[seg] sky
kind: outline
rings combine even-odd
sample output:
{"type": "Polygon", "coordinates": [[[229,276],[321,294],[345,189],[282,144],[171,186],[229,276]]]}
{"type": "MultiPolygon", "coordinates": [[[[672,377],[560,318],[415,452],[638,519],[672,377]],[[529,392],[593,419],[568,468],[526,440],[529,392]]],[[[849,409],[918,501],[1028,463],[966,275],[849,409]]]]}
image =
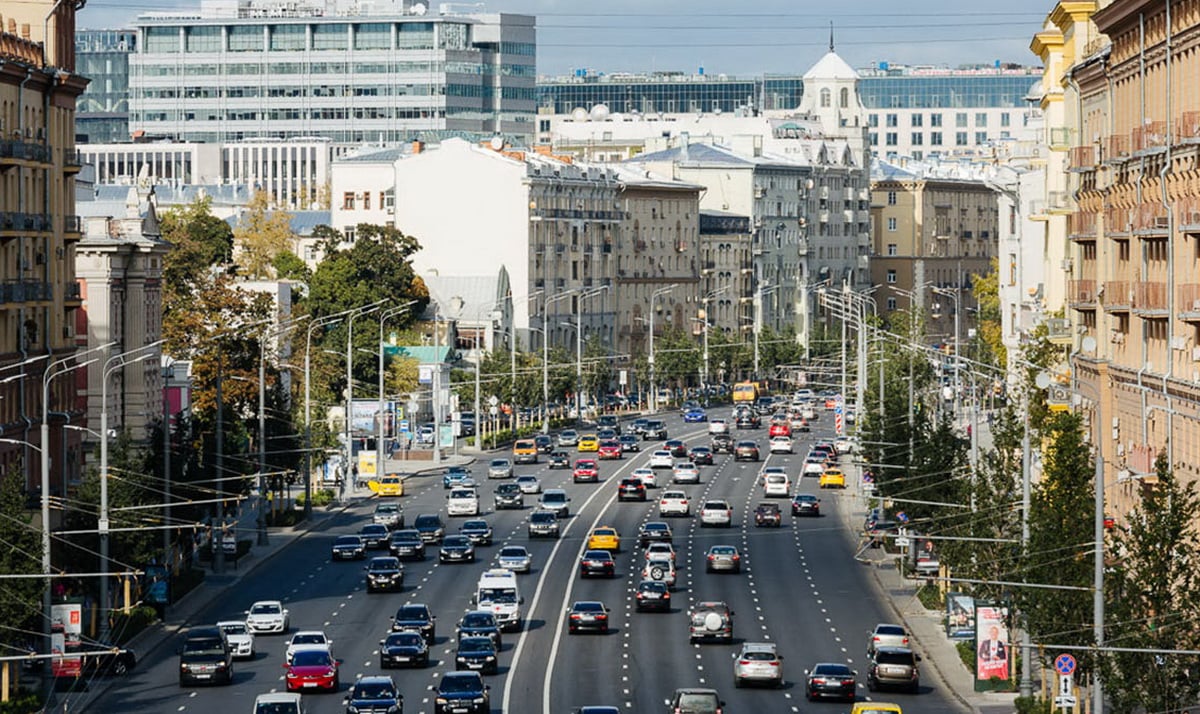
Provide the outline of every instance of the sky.
{"type": "MultiPolygon", "coordinates": [[[[997,61],[1031,65],[1040,63],[1027,47],[1054,4],[1053,0],[1008,0],[1002,3],[989,0],[843,0],[820,2],[801,0],[610,0],[602,3],[581,0],[486,0],[482,11],[534,14],[538,21],[538,73],[547,76],[565,75],[584,68],[604,73],[663,71],[697,72],[701,66],[710,75],[751,76],[767,73],[799,74],[816,62],[829,46],[829,23],[833,22],[836,51],[855,68],[879,63],[948,65],[991,64],[997,61]]],[[[172,8],[198,9],[200,0],[90,0],[77,18],[80,28],[126,28],[140,12],[172,8]]],[[[455,3],[457,12],[477,11],[478,4],[455,3]]],[[[426,0],[432,11],[440,5],[439,0],[426,0]]]]}

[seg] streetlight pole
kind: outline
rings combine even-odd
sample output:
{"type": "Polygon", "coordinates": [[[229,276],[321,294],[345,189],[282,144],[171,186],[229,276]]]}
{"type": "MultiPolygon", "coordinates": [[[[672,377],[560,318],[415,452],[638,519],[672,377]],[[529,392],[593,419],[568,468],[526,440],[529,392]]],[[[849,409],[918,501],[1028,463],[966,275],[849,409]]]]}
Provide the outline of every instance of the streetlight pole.
{"type": "Polygon", "coordinates": [[[703,356],[704,362],[703,366],[702,385],[705,406],[707,407],[709,402],[709,371],[710,367],[709,358],[709,329],[711,322],[711,318],[708,305],[712,298],[728,290],[730,286],[724,286],[708,293],[702,300],[703,310],[703,356]]]}
{"type": "Polygon", "coordinates": [[[266,508],[268,488],[266,480],[266,445],[265,364],[268,339],[276,339],[305,319],[310,318],[307,314],[295,319],[281,323],[273,330],[264,328],[261,338],[258,377],[258,509],[256,521],[257,543],[260,547],[268,545],[267,522],[266,508]]]}
{"type": "Polygon", "coordinates": [[[953,371],[954,377],[954,414],[956,423],[960,417],[960,394],[961,390],[960,371],[960,347],[959,343],[960,323],[960,303],[959,288],[949,289],[934,287],[931,292],[951,299],[954,304],[954,367],[953,371]]]}
{"type": "MultiPolygon", "coordinates": [[[[516,426],[517,410],[516,397],[517,393],[516,366],[516,356],[517,344],[515,315],[510,315],[509,330],[509,344],[511,379],[510,389],[512,397],[512,403],[514,431],[516,426]]],[[[528,294],[523,298],[526,302],[544,293],[544,287],[528,294]]],[[[476,407],[477,432],[479,419],[478,408],[476,407]]],[[[509,302],[513,301],[511,290],[507,297],[509,302]]]]}
{"type": "Polygon", "coordinates": [[[781,287],[778,285],[766,287],[760,284],[758,287],[754,307],[755,313],[753,323],[754,371],[754,377],[756,381],[760,376],[760,347],[759,343],[763,320],[762,314],[763,308],[763,299],[768,294],[776,291],[781,287]]]}
{"type": "Polygon", "coordinates": [[[582,395],[584,387],[582,372],[582,349],[583,345],[582,334],[582,317],[583,301],[589,298],[604,292],[609,286],[603,285],[595,289],[581,293],[576,301],[576,341],[577,353],[576,376],[576,417],[578,424],[583,422],[583,410],[582,395]]]}
{"type": "Polygon", "coordinates": [[[384,475],[385,451],[383,444],[385,436],[384,422],[385,376],[385,354],[384,325],[388,318],[405,312],[419,301],[411,300],[404,304],[382,311],[379,318],[378,391],[376,450],[376,474],[377,478],[384,475]]]}
{"type": "Polygon", "coordinates": [[[343,480],[340,489],[340,495],[345,494],[347,481],[353,486],[353,476],[355,471],[353,465],[352,417],[353,401],[353,329],[354,319],[380,309],[388,300],[383,299],[359,308],[351,312],[347,319],[347,339],[346,344],[347,378],[345,416],[344,423],[344,432],[346,443],[346,457],[343,480]]]}
{"type": "Polygon", "coordinates": [[[650,299],[649,334],[649,349],[648,360],[650,383],[650,399],[649,410],[650,414],[656,413],[658,397],[657,390],[654,343],[655,337],[655,330],[654,323],[655,319],[657,298],[666,295],[675,289],[676,283],[653,291],[650,299]]]}
{"type": "Polygon", "coordinates": [[[547,295],[544,300],[542,313],[543,353],[543,433],[548,435],[550,428],[548,372],[548,345],[550,337],[548,321],[548,311],[551,303],[569,297],[577,291],[575,287],[562,293],[552,296],[547,295]]]}
{"type": "Polygon", "coordinates": [[[312,509],[311,477],[312,472],[311,409],[311,344],[313,333],[317,328],[332,324],[360,308],[353,308],[319,318],[310,323],[307,331],[304,372],[305,388],[305,465],[304,486],[305,501],[304,512],[306,519],[311,517],[312,509]]]}

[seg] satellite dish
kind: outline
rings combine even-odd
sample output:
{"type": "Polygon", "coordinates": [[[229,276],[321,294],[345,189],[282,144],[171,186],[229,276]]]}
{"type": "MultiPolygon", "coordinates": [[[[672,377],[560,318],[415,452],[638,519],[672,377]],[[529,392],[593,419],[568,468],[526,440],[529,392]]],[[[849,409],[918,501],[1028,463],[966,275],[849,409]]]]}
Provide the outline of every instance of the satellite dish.
{"type": "Polygon", "coordinates": [[[497,151],[501,151],[504,147],[504,140],[501,136],[497,135],[490,140],[490,145],[493,150],[497,151]]]}
{"type": "Polygon", "coordinates": [[[587,110],[581,107],[578,107],[573,110],[571,114],[573,121],[580,122],[586,121],[588,117],[588,113],[587,110]]]}
{"type": "Polygon", "coordinates": [[[1046,389],[1050,385],[1051,379],[1050,375],[1045,372],[1039,372],[1035,378],[1035,384],[1040,389],[1046,389]]]}
{"type": "Polygon", "coordinates": [[[423,16],[427,13],[427,8],[425,4],[421,3],[415,3],[411,8],[412,14],[419,16],[423,16]]]}
{"type": "Polygon", "coordinates": [[[604,104],[598,104],[593,106],[590,112],[591,119],[595,121],[602,121],[608,119],[610,114],[610,110],[608,106],[604,104]]]}

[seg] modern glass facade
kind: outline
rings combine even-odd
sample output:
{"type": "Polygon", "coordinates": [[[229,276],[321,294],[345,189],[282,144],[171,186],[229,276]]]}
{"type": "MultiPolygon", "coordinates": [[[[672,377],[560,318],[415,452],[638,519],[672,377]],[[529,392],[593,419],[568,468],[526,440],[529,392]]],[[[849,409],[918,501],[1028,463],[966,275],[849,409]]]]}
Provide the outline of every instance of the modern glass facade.
{"type": "Polygon", "coordinates": [[[80,30],[75,35],[76,57],[76,71],[91,80],[87,88],[77,101],[75,124],[78,143],[109,143],[129,140],[128,106],[129,90],[129,56],[137,48],[137,33],[132,30],[80,30]]]}

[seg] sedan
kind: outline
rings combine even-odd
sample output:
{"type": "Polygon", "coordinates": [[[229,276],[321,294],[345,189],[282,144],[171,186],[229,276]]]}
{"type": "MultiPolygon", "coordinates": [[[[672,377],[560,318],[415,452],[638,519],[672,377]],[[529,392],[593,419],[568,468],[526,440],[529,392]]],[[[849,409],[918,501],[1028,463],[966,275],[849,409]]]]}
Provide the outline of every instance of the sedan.
{"type": "Polygon", "coordinates": [[[524,546],[514,545],[509,545],[501,548],[497,556],[497,563],[499,567],[518,573],[529,573],[531,570],[532,558],[529,552],[524,546]]]}
{"type": "Polygon", "coordinates": [[[255,602],[250,609],[245,611],[247,627],[254,633],[285,633],[289,628],[289,614],[287,609],[283,607],[281,602],[277,600],[255,602]]]}
{"type": "Polygon", "coordinates": [[[721,418],[710,419],[708,423],[708,433],[712,435],[716,434],[727,433],[729,429],[728,420],[721,418]]]}
{"type": "Polygon", "coordinates": [[[690,508],[689,501],[685,492],[681,491],[665,491],[659,501],[659,513],[661,517],[676,516],[682,516],[686,517],[690,515],[690,508]]]}
{"type": "Polygon", "coordinates": [[[677,484],[696,484],[700,483],[700,473],[698,468],[693,462],[677,462],[673,467],[673,482],[677,484]]]}
{"type": "Polygon", "coordinates": [[[690,461],[698,465],[713,465],[714,461],[713,451],[708,447],[698,446],[692,448],[687,455],[690,461]]]}
{"type": "Polygon", "coordinates": [[[664,442],[663,448],[667,451],[674,457],[684,457],[687,453],[687,449],[686,445],[682,440],[676,439],[672,439],[664,442]]]}
{"type": "Polygon", "coordinates": [[[579,434],[575,430],[567,429],[559,433],[557,440],[557,446],[564,447],[576,446],[579,441],[579,434]]]}
{"type": "Polygon", "coordinates": [[[619,441],[613,440],[600,441],[598,452],[598,457],[603,460],[614,459],[623,459],[623,450],[619,441]]]}
{"type": "Polygon", "coordinates": [[[615,562],[610,552],[606,550],[587,550],[580,562],[580,575],[584,578],[594,576],[615,577],[615,562]]]}
{"type": "Polygon", "coordinates": [[[742,461],[744,460],[756,462],[760,460],[760,456],[757,443],[752,441],[738,441],[734,448],[734,457],[735,461],[742,461]]]}
{"type": "Polygon", "coordinates": [[[483,636],[471,636],[460,638],[455,658],[455,669],[479,671],[484,674],[498,674],[498,660],[496,648],[491,638],[483,636]]]}
{"type": "Polygon", "coordinates": [[[855,700],[857,683],[856,679],[857,673],[844,664],[836,663],[817,663],[807,674],[805,693],[806,697],[809,701],[822,698],[833,698],[851,702],[855,700]]]}
{"type": "Polygon", "coordinates": [[[513,477],[513,465],[511,460],[507,459],[494,459],[489,462],[487,477],[490,479],[506,479],[513,477]]]}
{"type": "Polygon", "coordinates": [[[608,526],[601,526],[595,528],[588,537],[587,544],[587,549],[592,550],[603,550],[615,553],[620,551],[620,537],[618,532],[615,528],[608,526]]]}
{"type": "Polygon", "coordinates": [[[359,536],[363,539],[365,547],[371,549],[386,548],[388,539],[390,532],[386,525],[372,523],[363,526],[360,530],[359,536]]]}
{"type": "Polygon", "coordinates": [[[639,478],[626,478],[622,479],[618,487],[618,501],[634,500],[639,501],[646,501],[646,487],[639,478]]]}
{"type": "Polygon", "coordinates": [[[772,436],[769,442],[769,450],[771,454],[790,454],[794,453],[793,440],[788,436],[772,436]]]}
{"type": "Polygon", "coordinates": [[[439,562],[445,563],[452,562],[475,562],[475,550],[474,546],[468,537],[463,535],[451,535],[444,538],[439,552],[439,562]]]}
{"type": "Polygon", "coordinates": [[[328,648],[320,647],[297,649],[289,663],[284,665],[286,688],[288,692],[312,689],[323,689],[330,692],[337,691],[340,687],[338,670],[342,661],[333,658],[328,648]]]}
{"type": "Polygon", "coordinates": [[[426,667],[429,663],[429,650],[425,639],[419,632],[413,631],[391,632],[385,639],[380,641],[380,669],[386,669],[396,667],[426,667]]]}
{"type": "Polygon", "coordinates": [[[651,521],[644,524],[639,534],[639,544],[644,548],[649,544],[653,542],[665,542],[670,543],[673,539],[673,534],[669,524],[661,521],[651,521]]]}
{"type": "Polygon", "coordinates": [[[637,587],[635,598],[637,611],[669,611],[671,595],[669,586],[665,582],[649,580],[640,581],[637,587]]]}
{"type": "Polygon", "coordinates": [[[651,560],[657,557],[667,558],[674,562],[676,559],[676,552],[672,543],[668,542],[654,542],[645,546],[644,551],[644,556],[646,560],[651,560]]]}
{"type": "Polygon", "coordinates": [[[540,434],[534,437],[535,447],[539,453],[550,453],[553,449],[553,440],[548,435],[540,434]]]}
{"type": "Polygon", "coordinates": [[[707,415],[704,409],[700,408],[693,408],[686,411],[683,416],[683,421],[686,423],[701,423],[707,421],[707,415]]]}
{"type": "Polygon", "coordinates": [[[419,532],[413,529],[394,532],[389,541],[389,550],[393,556],[403,559],[424,560],[425,556],[425,543],[419,532]]]}
{"type": "Polygon", "coordinates": [[[360,560],[366,557],[366,547],[361,537],[356,535],[343,535],[336,538],[331,547],[331,560],[360,560]]]}
{"type": "Polygon", "coordinates": [[[491,545],[493,541],[493,529],[485,520],[477,519],[464,522],[460,529],[460,534],[467,537],[471,544],[479,546],[491,545]]]}
{"type": "Polygon", "coordinates": [[[603,634],[609,633],[608,615],[610,610],[600,601],[580,601],[574,603],[568,613],[568,633],[573,634],[586,630],[594,631],[603,634]]]}
{"type": "Polygon", "coordinates": [[[828,488],[833,488],[846,489],[846,482],[844,473],[839,469],[826,469],[822,474],[819,480],[819,488],[823,489],[828,488]]]}
{"type": "Polygon", "coordinates": [[[573,473],[573,482],[577,483],[586,482],[598,482],[599,478],[598,463],[592,459],[580,459],[576,461],[573,473]]]}
{"type": "Polygon", "coordinates": [[[619,443],[623,452],[640,452],[640,445],[638,437],[634,434],[622,434],[618,439],[618,443],[619,443]]]}
{"type": "Polygon", "coordinates": [[[792,516],[798,516],[802,515],[820,517],[820,499],[810,494],[797,494],[792,501],[792,516]]]}
{"type": "Polygon", "coordinates": [[[550,454],[548,468],[553,469],[568,469],[571,467],[570,462],[570,458],[566,451],[556,451],[550,454]]]}
{"type": "Polygon", "coordinates": [[[465,467],[461,466],[450,466],[443,476],[443,488],[447,490],[461,484],[464,480],[469,478],[469,473],[465,467]]]}
{"type": "Polygon", "coordinates": [[[740,573],[741,565],[740,555],[736,547],[731,545],[715,545],[710,547],[706,555],[706,572],[725,572],[740,573]]]}
{"type": "Polygon", "coordinates": [[[537,494],[541,492],[541,486],[540,481],[536,476],[530,475],[522,475],[517,477],[516,483],[521,493],[530,494],[537,494]]]}
{"type": "Polygon", "coordinates": [[[712,500],[705,502],[700,512],[700,522],[702,527],[715,526],[730,527],[732,523],[732,508],[728,502],[723,500],[712,500]]]}
{"type": "Polygon", "coordinates": [[[366,567],[366,588],[368,593],[383,591],[397,591],[402,589],[404,573],[403,566],[397,557],[388,556],[372,558],[366,567]]]}
{"type": "Polygon", "coordinates": [[[670,451],[664,450],[656,450],[650,455],[649,466],[652,469],[667,468],[672,468],[674,464],[673,456],[670,451]]]}
{"type": "Polygon", "coordinates": [[[657,487],[657,478],[653,469],[644,467],[635,469],[631,472],[630,476],[637,479],[647,488],[653,488],[657,487]]]}

